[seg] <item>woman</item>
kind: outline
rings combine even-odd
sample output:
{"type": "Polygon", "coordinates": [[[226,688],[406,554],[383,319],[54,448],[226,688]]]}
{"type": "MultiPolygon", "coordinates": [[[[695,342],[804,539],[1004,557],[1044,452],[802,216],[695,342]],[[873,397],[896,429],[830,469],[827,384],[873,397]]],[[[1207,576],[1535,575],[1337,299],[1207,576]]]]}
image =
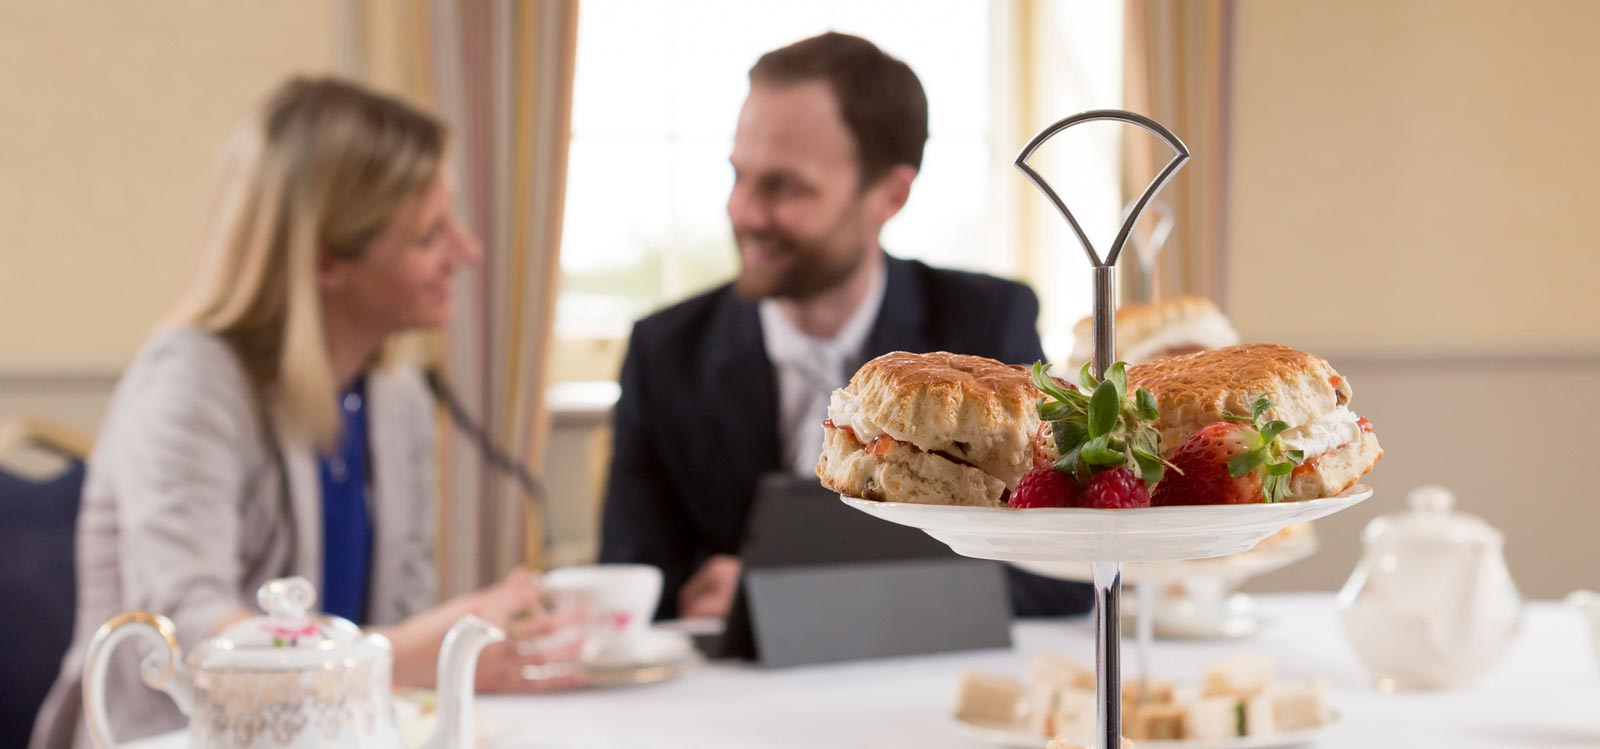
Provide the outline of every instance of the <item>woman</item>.
{"type": "MultiPolygon", "coordinates": [[[[444,167],[445,133],[439,121],[401,102],[340,81],[295,79],[280,87],[232,138],[225,155],[213,230],[199,279],[169,325],[148,342],[120,381],[89,464],[78,530],[78,613],[72,648],[35,728],[34,747],[88,745],[81,718],[81,667],[86,644],[105,619],[125,610],[154,610],[172,618],[185,650],[253,612],[254,591],[268,579],[299,574],[317,583],[323,609],[386,633],[394,644],[396,683],[432,687],[436,654],[446,629],[460,616],[473,612],[505,627],[521,612],[538,611],[539,593],[534,578],[518,571],[495,586],[434,608],[432,406],[422,378],[411,368],[382,364],[385,345],[396,332],[442,325],[450,313],[450,282],[458,267],[479,261],[480,247],[454,214],[444,167]]],[[[119,740],[180,728],[184,720],[170,699],[140,683],[137,648],[120,648],[108,678],[110,717],[119,740]]],[[[480,690],[516,691],[563,685],[522,679],[523,666],[538,662],[507,642],[484,651],[477,671],[480,690]]]]}

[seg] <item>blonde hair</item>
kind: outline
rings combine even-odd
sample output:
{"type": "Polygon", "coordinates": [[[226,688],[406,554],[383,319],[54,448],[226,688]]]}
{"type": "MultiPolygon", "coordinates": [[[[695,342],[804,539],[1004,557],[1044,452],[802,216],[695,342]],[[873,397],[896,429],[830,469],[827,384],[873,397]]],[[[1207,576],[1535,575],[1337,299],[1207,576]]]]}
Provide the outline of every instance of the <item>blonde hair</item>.
{"type": "Polygon", "coordinates": [[[317,278],[319,258],[355,259],[409,201],[421,195],[441,174],[446,131],[437,119],[399,100],[332,78],[294,78],[281,85],[232,135],[226,147],[201,269],[193,288],[179,304],[174,321],[218,334],[235,350],[263,401],[294,428],[307,431],[323,448],[332,444],[338,432],[337,388],[326,344],[317,278]]]}

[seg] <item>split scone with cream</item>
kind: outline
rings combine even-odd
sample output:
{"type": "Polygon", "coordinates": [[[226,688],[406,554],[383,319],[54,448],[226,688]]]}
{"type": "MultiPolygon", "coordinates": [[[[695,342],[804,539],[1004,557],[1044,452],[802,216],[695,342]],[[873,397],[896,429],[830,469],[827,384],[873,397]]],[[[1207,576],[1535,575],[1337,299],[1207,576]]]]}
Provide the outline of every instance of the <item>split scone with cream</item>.
{"type": "Polygon", "coordinates": [[[1040,363],[1030,370],[979,357],[950,354],[889,353],[862,365],[846,386],[833,393],[816,471],[824,486],[845,495],[880,501],[980,507],[1122,509],[1156,506],[1260,503],[1335,496],[1357,482],[1383,455],[1369,422],[1350,409],[1351,384],[1320,357],[1276,344],[1246,344],[1163,358],[1130,367],[1118,362],[1101,379],[1080,370],[1079,389],[1049,375],[1040,363]]]}
{"type": "Polygon", "coordinates": [[[816,471],[824,486],[845,495],[880,501],[995,507],[1004,506],[1007,493],[1033,465],[1033,442],[1041,424],[1036,404],[1039,397],[1027,369],[980,357],[945,353],[913,354],[896,351],[863,364],[846,386],[832,393],[823,445],[816,471]]]}
{"type": "MultiPolygon", "coordinates": [[[[1264,468],[1283,457],[1281,472],[1268,470],[1264,480],[1267,501],[1290,497],[1301,500],[1335,496],[1355,483],[1378,463],[1383,453],[1368,421],[1351,410],[1352,385],[1321,357],[1277,344],[1254,343],[1165,358],[1127,368],[1129,387],[1143,388],[1153,395],[1160,415],[1155,422],[1164,456],[1181,467],[1186,465],[1178,453],[1192,446],[1197,453],[1228,437],[1220,425],[1256,422],[1257,429],[1270,434],[1262,447],[1271,449],[1259,459],[1264,468]],[[1288,490],[1279,497],[1273,495],[1273,484],[1288,490]]],[[[1180,476],[1169,475],[1173,492],[1195,479],[1186,471],[1180,476]]],[[[1195,487],[1191,494],[1204,493],[1205,487],[1195,487]]]]}
{"type": "MultiPolygon", "coordinates": [[[[1116,310],[1117,358],[1131,365],[1147,362],[1161,357],[1185,354],[1240,344],[1240,336],[1225,314],[1209,299],[1196,296],[1182,296],[1147,305],[1123,305],[1116,310]]],[[[1094,353],[1093,317],[1084,317],[1074,326],[1074,345],[1067,363],[1069,371],[1076,372],[1083,364],[1092,360],[1094,353]]]]}

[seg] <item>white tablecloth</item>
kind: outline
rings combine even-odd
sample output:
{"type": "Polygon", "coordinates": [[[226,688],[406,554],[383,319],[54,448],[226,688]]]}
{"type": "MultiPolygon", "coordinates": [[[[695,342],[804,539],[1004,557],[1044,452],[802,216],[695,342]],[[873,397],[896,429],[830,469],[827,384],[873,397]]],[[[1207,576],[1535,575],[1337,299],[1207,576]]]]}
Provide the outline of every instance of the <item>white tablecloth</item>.
{"type": "MultiPolygon", "coordinates": [[[[1091,665],[1094,657],[1091,620],[1029,620],[1015,626],[1014,648],[770,671],[743,664],[710,663],[673,682],[639,687],[523,697],[481,697],[477,710],[487,732],[510,736],[498,746],[639,749],[643,747],[747,748],[756,747],[863,747],[933,749],[982,749],[985,745],[958,734],[950,717],[960,670],[972,669],[1020,676],[1032,653],[1053,649],[1091,665]]],[[[1316,749],[1527,747],[1531,748],[1600,747],[1600,670],[1577,614],[1553,602],[1532,603],[1508,658],[1476,688],[1454,692],[1382,694],[1374,691],[1343,637],[1332,596],[1324,594],[1264,595],[1258,599],[1276,621],[1266,632],[1245,640],[1201,642],[1156,641],[1153,657],[1156,677],[1194,683],[1212,661],[1238,650],[1260,650],[1274,657],[1284,678],[1322,677],[1332,683],[1334,706],[1344,720],[1316,749]]],[[[181,732],[134,744],[142,749],[180,749],[185,739],[181,732]]],[[[1124,638],[1127,676],[1136,668],[1130,640],[1124,638]]]]}

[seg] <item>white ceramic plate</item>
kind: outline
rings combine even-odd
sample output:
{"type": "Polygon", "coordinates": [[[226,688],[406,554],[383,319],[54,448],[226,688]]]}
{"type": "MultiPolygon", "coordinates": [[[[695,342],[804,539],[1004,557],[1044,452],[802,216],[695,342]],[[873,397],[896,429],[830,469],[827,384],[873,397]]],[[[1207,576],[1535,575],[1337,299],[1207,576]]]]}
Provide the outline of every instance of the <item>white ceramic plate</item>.
{"type": "MultiPolygon", "coordinates": [[[[1318,542],[1314,533],[1307,531],[1281,543],[1264,547],[1255,547],[1243,553],[1213,558],[1169,561],[1136,562],[1125,566],[1122,579],[1124,584],[1160,584],[1202,579],[1216,579],[1238,582],[1271,572],[1310,556],[1317,551],[1318,542]]],[[[1087,562],[1018,562],[1018,567],[1043,576],[1070,581],[1093,582],[1092,569],[1087,562]]]]}
{"type": "Polygon", "coordinates": [[[1010,509],[876,502],[840,495],[844,503],[881,519],[922,530],[963,556],[1010,562],[1085,562],[1100,561],[1153,562],[1208,558],[1243,553],[1287,525],[1317,519],[1357,504],[1373,494],[1369,487],[1359,484],[1332,498],[1264,504],[1187,506],[1109,510],[1073,508],[1010,509]]]}
{"type": "MultiPolygon", "coordinates": [[[[1261,736],[1249,736],[1226,739],[1206,739],[1164,740],[1145,739],[1134,742],[1139,749],[1278,749],[1305,745],[1320,739],[1337,725],[1337,717],[1334,721],[1312,729],[1261,736]]],[[[965,721],[957,718],[955,722],[959,733],[975,740],[1010,749],[1045,749],[1050,739],[1009,728],[997,727],[965,721]]]]}
{"type": "Polygon", "coordinates": [[[722,635],[726,627],[725,619],[721,617],[694,617],[659,621],[655,623],[654,629],[680,632],[693,637],[722,635]]]}
{"type": "Polygon", "coordinates": [[[616,669],[658,665],[680,662],[694,654],[689,634],[656,626],[643,630],[625,650],[613,653],[607,652],[585,653],[582,662],[586,669],[616,669]]]}

